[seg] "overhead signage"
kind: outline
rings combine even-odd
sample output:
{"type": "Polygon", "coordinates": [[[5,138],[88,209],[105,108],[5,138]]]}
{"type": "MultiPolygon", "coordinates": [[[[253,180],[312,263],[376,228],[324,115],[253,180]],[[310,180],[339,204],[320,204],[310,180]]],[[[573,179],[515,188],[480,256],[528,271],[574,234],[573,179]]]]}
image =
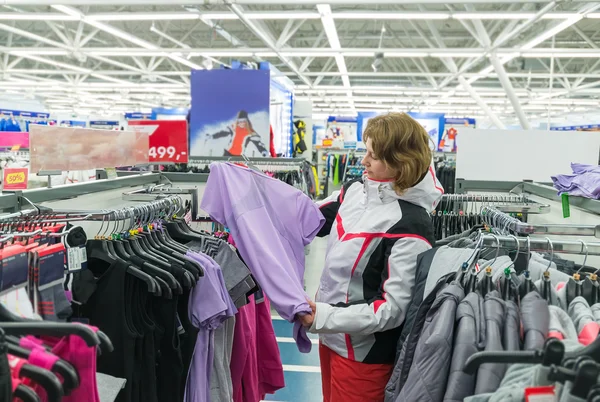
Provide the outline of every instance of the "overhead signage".
{"type": "Polygon", "coordinates": [[[3,168],[3,190],[13,191],[20,190],[26,190],[28,185],[28,168],[3,168]]]}
{"type": "Polygon", "coordinates": [[[31,172],[38,173],[42,171],[68,171],[87,170],[99,168],[128,166],[148,164],[149,139],[147,134],[130,131],[122,131],[54,126],[32,125],[30,129],[30,154],[31,172]]]}
{"type": "Polygon", "coordinates": [[[128,122],[130,129],[137,132],[146,133],[149,137],[149,162],[188,163],[188,135],[187,122],[184,120],[140,120],[138,121],[132,121],[128,122]]]}

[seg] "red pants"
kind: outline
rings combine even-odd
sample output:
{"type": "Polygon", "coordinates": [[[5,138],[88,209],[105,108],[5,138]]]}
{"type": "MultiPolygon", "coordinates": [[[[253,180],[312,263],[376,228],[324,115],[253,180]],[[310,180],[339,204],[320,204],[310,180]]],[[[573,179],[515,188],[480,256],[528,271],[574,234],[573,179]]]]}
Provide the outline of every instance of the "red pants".
{"type": "Polygon", "coordinates": [[[324,402],[383,402],[385,389],[387,383],[393,371],[393,365],[389,364],[368,364],[352,361],[341,356],[325,346],[320,345],[319,349],[324,402]]]}

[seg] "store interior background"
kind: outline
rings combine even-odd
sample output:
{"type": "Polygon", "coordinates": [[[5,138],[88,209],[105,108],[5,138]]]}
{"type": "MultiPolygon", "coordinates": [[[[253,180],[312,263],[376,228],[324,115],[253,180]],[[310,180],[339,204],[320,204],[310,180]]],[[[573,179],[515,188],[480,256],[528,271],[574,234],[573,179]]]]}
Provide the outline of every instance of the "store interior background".
{"type": "MultiPolygon", "coordinates": [[[[319,136],[336,124],[353,123],[354,136],[344,142],[360,142],[360,117],[394,111],[472,121],[480,134],[489,129],[490,140],[483,139],[469,157],[482,163],[469,166],[472,179],[502,179],[506,170],[523,172],[513,180],[532,179],[548,183],[550,174],[571,173],[552,166],[555,159],[576,158],[580,149],[598,153],[600,131],[587,133],[600,127],[600,3],[583,1],[563,2],[500,0],[445,3],[435,0],[409,2],[340,0],[326,2],[240,0],[226,6],[223,1],[152,1],[152,5],[134,5],[127,1],[80,0],[61,6],[45,1],[0,1],[0,110],[49,113],[49,119],[68,127],[74,121],[87,127],[128,128],[127,113],[166,119],[184,119],[193,101],[190,70],[214,70],[239,63],[252,67],[267,61],[272,80],[277,80],[291,95],[289,120],[305,121],[307,150],[300,156],[319,164],[319,136]],[[526,146],[510,132],[533,136],[527,141],[539,141],[539,148],[526,146]],[[570,148],[550,139],[557,135],[571,135],[570,148]],[[534,158],[548,162],[538,169],[534,158]],[[532,177],[535,171],[547,180],[532,177]]],[[[311,402],[321,400],[317,339],[311,354],[299,354],[293,342],[290,324],[275,318],[274,323],[288,386],[267,400],[311,402]]],[[[325,240],[316,239],[307,257],[306,288],[311,297],[316,291],[324,259],[325,240]]],[[[78,202],[90,209],[126,204],[121,200],[122,189],[78,197],[78,202]]],[[[533,196],[532,200],[552,206],[551,214],[531,215],[530,224],[565,223],[560,201],[533,196]]],[[[572,208],[568,224],[600,225],[599,214],[572,208]]],[[[292,138],[291,125],[275,133],[277,148],[288,152],[292,138]]],[[[198,188],[201,197],[204,183],[176,183],[181,188],[198,188]]],[[[45,203],[52,207],[71,207],[72,200],[45,203]]],[[[587,263],[600,267],[600,257],[589,256],[587,263]]],[[[244,85],[226,89],[244,95],[244,85]]],[[[576,236],[550,236],[554,239],[577,240],[576,236]]],[[[281,104],[271,91],[271,104],[281,104]]],[[[568,256],[581,264],[584,256],[568,256]]],[[[335,145],[345,148],[343,140],[335,145]]],[[[199,92],[210,99],[211,93],[199,92]]]]}

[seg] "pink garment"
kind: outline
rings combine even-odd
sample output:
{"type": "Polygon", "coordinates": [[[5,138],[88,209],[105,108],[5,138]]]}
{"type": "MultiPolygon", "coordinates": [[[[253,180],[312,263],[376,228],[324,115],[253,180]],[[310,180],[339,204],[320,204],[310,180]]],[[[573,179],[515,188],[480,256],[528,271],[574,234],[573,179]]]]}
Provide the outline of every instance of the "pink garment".
{"type": "Polygon", "coordinates": [[[63,398],[63,402],[100,402],[96,380],[96,360],[97,354],[96,347],[88,347],[84,340],[74,334],[61,338],[52,349],[52,353],[72,364],[79,374],[80,378],[80,386],[72,391],[70,395],[63,398]]]}
{"type": "MultiPolygon", "coordinates": [[[[44,338],[43,341],[37,338],[29,336],[20,339],[20,346],[26,349],[44,351],[44,342],[53,346],[52,353],[56,356],[72,364],[79,374],[80,380],[80,386],[76,389],[72,391],[70,395],[63,398],[63,402],[100,402],[96,380],[96,347],[88,347],[86,343],[79,337],[75,335],[70,335],[60,339],[54,338],[44,338]]],[[[90,327],[96,331],[98,328],[90,327]]]]}
{"type": "Polygon", "coordinates": [[[240,308],[236,317],[231,365],[231,372],[233,387],[233,394],[234,402],[257,402],[264,399],[265,394],[274,392],[285,387],[283,368],[270,315],[270,303],[265,297],[264,302],[256,303],[253,294],[249,299],[249,304],[240,308]]]}

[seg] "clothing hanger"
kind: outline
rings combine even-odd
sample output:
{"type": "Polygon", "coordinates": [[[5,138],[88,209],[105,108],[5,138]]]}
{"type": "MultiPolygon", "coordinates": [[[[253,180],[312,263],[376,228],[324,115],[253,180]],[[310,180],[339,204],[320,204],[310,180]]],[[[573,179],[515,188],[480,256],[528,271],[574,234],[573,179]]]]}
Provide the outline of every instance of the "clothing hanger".
{"type": "Polygon", "coordinates": [[[474,375],[482,364],[489,363],[511,363],[540,364],[549,368],[552,365],[560,365],[565,356],[565,348],[563,343],[559,340],[555,338],[548,338],[545,342],[543,349],[539,350],[523,351],[487,351],[477,352],[471,355],[467,360],[463,369],[463,373],[474,375]]]}
{"type": "Polygon", "coordinates": [[[509,237],[512,237],[515,241],[517,248],[515,256],[511,263],[508,267],[504,269],[503,275],[500,279],[500,287],[502,291],[502,297],[505,301],[509,300],[511,294],[511,290],[513,290],[513,283],[512,276],[513,274],[510,268],[514,267],[517,260],[519,256],[520,249],[520,245],[519,240],[515,235],[509,235],[509,237]]]}
{"type": "Polygon", "coordinates": [[[550,303],[551,299],[552,291],[552,287],[550,279],[550,274],[549,270],[553,261],[554,253],[554,248],[551,240],[547,236],[546,239],[550,248],[551,252],[550,260],[548,266],[544,272],[542,278],[542,286],[541,293],[542,297],[550,303]]]}
{"type": "Polygon", "coordinates": [[[533,282],[530,277],[529,264],[531,257],[531,251],[530,238],[528,235],[527,240],[527,260],[525,269],[523,273],[524,280],[520,282],[519,289],[519,294],[522,299],[526,294],[532,291],[537,290],[533,282]]]}
{"type": "Polygon", "coordinates": [[[18,398],[24,402],[42,402],[39,395],[32,389],[27,386],[23,384],[19,384],[13,393],[13,397],[18,398]]]}
{"type": "MultiPolygon", "coordinates": [[[[52,371],[53,372],[60,375],[63,380],[62,388],[65,395],[69,395],[71,391],[79,387],[80,381],[77,370],[67,361],[60,359],[53,364],[52,371]]],[[[7,342],[8,354],[28,360],[31,354],[31,350],[26,349],[14,344],[7,338],[7,342]]]]}
{"type": "Polygon", "coordinates": [[[43,388],[46,392],[48,402],[61,402],[64,395],[61,383],[55,374],[48,370],[29,364],[23,364],[18,374],[19,378],[25,377],[30,379],[43,388]]]}
{"type": "MultiPolygon", "coordinates": [[[[103,227],[104,223],[104,218],[102,224],[94,240],[88,240],[86,244],[86,251],[89,259],[97,259],[111,265],[120,260],[125,263],[128,262],[117,256],[113,243],[108,242],[105,238],[101,238],[99,234],[103,227]]],[[[127,268],[127,273],[130,274],[146,283],[148,291],[151,293],[156,294],[160,291],[160,287],[156,281],[149,275],[138,268],[130,264],[127,268]]]]}

